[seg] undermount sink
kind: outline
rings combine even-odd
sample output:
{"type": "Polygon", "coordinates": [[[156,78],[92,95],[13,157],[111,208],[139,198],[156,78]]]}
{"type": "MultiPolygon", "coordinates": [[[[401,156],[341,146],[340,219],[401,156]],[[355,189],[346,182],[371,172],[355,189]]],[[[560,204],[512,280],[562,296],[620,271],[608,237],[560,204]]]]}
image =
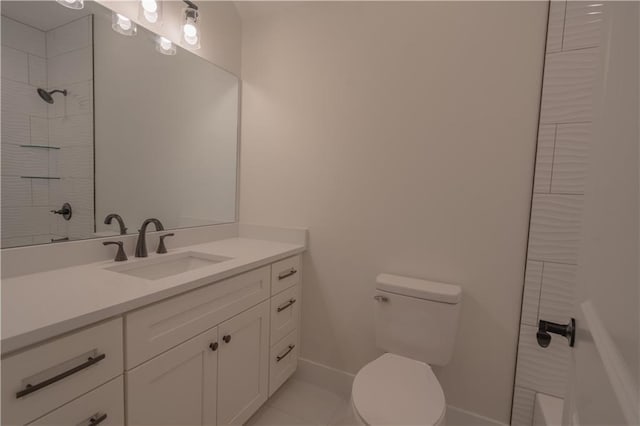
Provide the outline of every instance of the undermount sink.
{"type": "Polygon", "coordinates": [[[167,255],[163,255],[146,260],[140,261],[133,263],[113,266],[105,269],[115,272],[150,280],[156,280],[179,274],[223,262],[231,259],[231,258],[203,253],[189,251],[185,252],[167,255]]]}

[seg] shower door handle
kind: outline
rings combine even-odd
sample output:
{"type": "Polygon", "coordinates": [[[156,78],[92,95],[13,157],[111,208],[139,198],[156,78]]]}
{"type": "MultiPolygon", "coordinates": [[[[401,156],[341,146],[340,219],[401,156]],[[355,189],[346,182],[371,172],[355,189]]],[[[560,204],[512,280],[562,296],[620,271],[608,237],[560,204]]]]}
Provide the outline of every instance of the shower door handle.
{"type": "Polygon", "coordinates": [[[567,338],[570,347],[573,347],[575,343],[575,334],[576,326],[575,319],[571,318],[569,324],[558,324],[550,321],[540,320],[538,330],[536,334],[538,345],[544,348],[548,347],[551,341],[551,336],[549,333],[557,334],[567,338]]]}

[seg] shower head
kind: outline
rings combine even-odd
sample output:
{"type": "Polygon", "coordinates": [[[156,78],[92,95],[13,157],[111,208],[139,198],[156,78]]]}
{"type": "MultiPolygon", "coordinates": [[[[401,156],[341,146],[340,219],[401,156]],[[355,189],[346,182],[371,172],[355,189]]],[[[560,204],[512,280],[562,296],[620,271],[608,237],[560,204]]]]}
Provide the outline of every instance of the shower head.
{"type": "Polygon", "coordinates": [[[65,96],[67,96],[67,90],[58,90],[46,91],[45,89],[39,88],[38,87],[37,91],[40,97],[46,102],[50,104],[54,104],[54,98],[53,100],[52,94],[57,93],[61,93],[65,96]]]}

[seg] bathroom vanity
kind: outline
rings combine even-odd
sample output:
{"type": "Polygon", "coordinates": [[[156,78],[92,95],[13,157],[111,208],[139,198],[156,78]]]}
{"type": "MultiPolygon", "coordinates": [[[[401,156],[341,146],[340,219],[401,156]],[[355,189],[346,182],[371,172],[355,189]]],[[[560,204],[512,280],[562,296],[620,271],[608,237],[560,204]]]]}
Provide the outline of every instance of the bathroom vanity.
{"type": "Polygon", "coordinates": [[[217,425],[244,423],[296,369],[301,298],[301,245],[243,238],[233,238],[173,250],[168,254],[122,262],[100,262],[16,277],[3,280],[2,317],[2,425],[86,424],[91,425],[158,425],[162,424],[217,425]]]}

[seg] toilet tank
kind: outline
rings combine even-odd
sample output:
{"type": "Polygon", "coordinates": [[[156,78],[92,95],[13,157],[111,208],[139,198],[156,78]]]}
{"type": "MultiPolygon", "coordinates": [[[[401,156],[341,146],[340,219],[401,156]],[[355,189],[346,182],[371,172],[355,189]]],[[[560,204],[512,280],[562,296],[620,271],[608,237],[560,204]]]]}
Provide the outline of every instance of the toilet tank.
{"type": "Polygon", "coordinates": [[[424,362],[430,365],[444,366],[450,361],[457,332],[462,293],[460,286],[380,273],[376,280],[376,293],[374,297],[376,301],[376,343],[379,348],[388,352],[424,362]]]}

